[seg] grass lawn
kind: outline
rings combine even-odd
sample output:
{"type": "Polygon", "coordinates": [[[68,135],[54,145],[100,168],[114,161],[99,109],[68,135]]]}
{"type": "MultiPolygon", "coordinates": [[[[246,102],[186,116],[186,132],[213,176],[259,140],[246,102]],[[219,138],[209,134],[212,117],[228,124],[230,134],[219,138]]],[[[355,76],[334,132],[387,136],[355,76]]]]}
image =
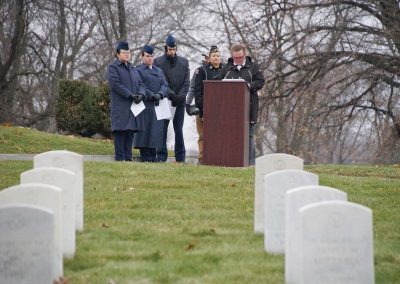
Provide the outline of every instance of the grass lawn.
{"type": "MultiPolygon", "coordinates": [[[[132,162],[85,162],[84,168],[85,188],[85,227],[83,232],[77,234],[77,252],[73,259],[64,261],[64,273],[70,283],[284,283],[284,257],[266,254],[263,249],[263,236],[253,234],[254,168],[239,169],[177,164],[148,164],[132,162]]],[[[376,283],[400,283],[400,223],[399,219],[400,183],[400,169],[398,165],[388,166],[360,166],[310,165],[304,169],[319,175],[321,185],[331,186],[347,192],[349,200],[367,206],[373,210],[375,267],[376,283]]],[[[0,189],[19,183],[19,173],[32,168],[33,161],[0,161],[0,189]]],[[[5,136],[0,132],[0,143],[5,136]]],[[[1,142],[0,153],[5,153],[1,142]]],[[[74,151],[66,144],[64,149],[74,151]]],[[[49,150],[34,149],[39,152],[49,150]]]]}

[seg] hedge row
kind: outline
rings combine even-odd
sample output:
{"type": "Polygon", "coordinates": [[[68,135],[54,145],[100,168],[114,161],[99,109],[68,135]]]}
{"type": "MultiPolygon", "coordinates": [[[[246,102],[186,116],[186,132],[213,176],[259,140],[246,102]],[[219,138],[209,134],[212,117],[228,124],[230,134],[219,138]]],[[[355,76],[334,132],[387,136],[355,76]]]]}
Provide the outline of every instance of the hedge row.
{"type": "Polygon", "coordinates": [[[106,84],[96,87],[94,87],[83,81],[65,80],[59,80],[59,96],[56,105],[56,120],[58,129],[74,134],[78,134],[84,136],[91,136],[97,133],[105,137],[111,137],[111,128],[109,110],[110,99],[108,87],[106,84]]]}

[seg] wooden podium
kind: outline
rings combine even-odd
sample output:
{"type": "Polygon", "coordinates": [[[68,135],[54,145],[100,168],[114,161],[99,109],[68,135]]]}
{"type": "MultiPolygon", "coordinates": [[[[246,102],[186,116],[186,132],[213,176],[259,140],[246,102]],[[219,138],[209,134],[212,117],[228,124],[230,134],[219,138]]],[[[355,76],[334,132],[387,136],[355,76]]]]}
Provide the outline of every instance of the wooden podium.
{"type": "Polygon", "coordinates": [[[203,164],[208,165],[235,167],[247,167],[249,164],[249,120],[250,98],[249,89],[246,82],[237,80],[230,81],[204,81],[203,116],[203,164]]]}

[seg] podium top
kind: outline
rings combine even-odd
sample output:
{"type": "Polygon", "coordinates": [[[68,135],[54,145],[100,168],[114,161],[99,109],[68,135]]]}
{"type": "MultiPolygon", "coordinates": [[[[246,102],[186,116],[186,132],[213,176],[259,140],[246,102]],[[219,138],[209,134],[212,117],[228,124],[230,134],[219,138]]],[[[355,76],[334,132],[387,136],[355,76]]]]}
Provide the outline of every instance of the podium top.
{"type": "Polygon", "coordinates": [[[223,82],[245,82],[245,80],[243,79],[222,79],[223,82]]]}

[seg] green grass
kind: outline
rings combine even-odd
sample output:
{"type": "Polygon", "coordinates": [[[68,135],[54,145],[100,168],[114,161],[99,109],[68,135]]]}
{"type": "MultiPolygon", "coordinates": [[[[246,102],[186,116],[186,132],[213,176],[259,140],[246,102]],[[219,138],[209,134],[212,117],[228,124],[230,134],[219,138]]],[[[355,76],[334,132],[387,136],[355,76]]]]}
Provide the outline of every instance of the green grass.
{"type": "MultiPolygon", "coordinates": [[[[284,283],[284,257],[268,255],[263,249],[263,236],[253,234],[254,168],[238,169],[176,164],[118,163],[85,162],[85,230],[78,234],[76,255],[73,259],[64,261],[64,273],[70,283],[284,283]]],[[[375,267],[376,283],[398,283],[400,276],[400,224],[399,220],[400,182],[400,166],[343,166],[319,165],[306,166],[306,170],[319,174],[321,185],[335,187],[348,193],[349,200],[367,206],[373,210],[375,267]]],[[[32,161],[0,161],[0,189],[19,183],[20,173],[33,167],[32,161]]]]}
{"type": "Polygon", "coordinates": [[[111,140],[105,140],[84,138],[71,135],[65,136],[41,132],[33,129],[21,127],[11,127],[0,125],[0,153],[11,154],[17,154],[21,153],[28,154],[36,154],[52,150],[67,150],[82,154],[113,155],[113,145],[111,140]]]}

